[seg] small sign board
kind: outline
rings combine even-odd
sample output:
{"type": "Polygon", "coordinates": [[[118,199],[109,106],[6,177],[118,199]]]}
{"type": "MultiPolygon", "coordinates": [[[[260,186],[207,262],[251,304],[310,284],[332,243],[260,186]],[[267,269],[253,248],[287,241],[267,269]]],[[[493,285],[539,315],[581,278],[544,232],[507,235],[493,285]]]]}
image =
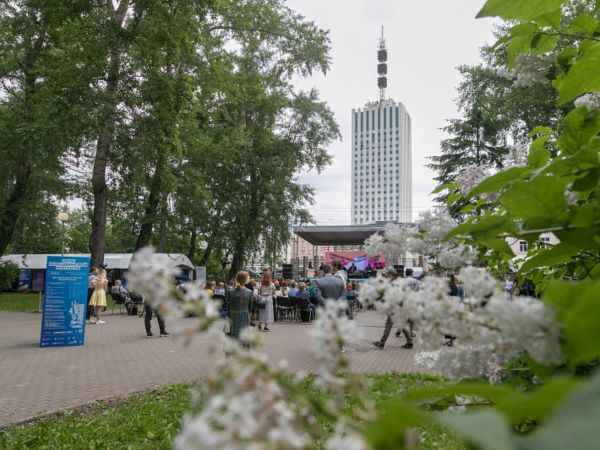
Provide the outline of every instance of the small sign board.
{"type": "Polygon", "coordinates": [[[18,286],[18,291],[20,292],[30,290],[31,286],[32,270],[30,269],[20,269],[19,271],[18,286]]]}
{"type": "Polygon", "coordinates": [[[78,346],[84,344],[88,278],[89,270],[89,257],[57,256],[47,256],[43,312],[40,343],[40,347],[78,346]]]}
{"type": "Polygon", "coordinates": [[[32,286],[31,290],[35,292],[42,292],[44,287],[44,273],[42,272],[37,272],[33,274],[32,286]]]}
{"type": "Polygon", "coordinates": [[[206,267],[204,266],[196,266],[196,281],[200,286],[204,286],[206,283],[206,275],[207,277],[206,271],[206,267]]]}

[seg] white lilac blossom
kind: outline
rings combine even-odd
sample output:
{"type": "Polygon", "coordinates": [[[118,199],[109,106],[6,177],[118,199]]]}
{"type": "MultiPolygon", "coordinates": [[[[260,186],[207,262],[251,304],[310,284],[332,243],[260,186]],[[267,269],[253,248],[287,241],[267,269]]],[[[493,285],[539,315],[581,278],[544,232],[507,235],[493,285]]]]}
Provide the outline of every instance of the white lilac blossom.
{"type": "Polygon", "coordinates": [[[389,287],[389,283],[384,279],[380,277],[376,277],[374,278],[369,278],[366,283],[361,284],[360,295],[361,301],[366,303],[369,305],[374,305],[377,301],[382,299],[389,287]]]}
{"type": "Polygon", "coordinates": [[[436,258],[441,267],[452,269],[456,269],[473,260],[477,256],[472,248],[462,245],[455,245],[452,241],[444,242],[445,237],[457,224],[450,216],[446,209],[441,208],[433,212],[421,213],[416,225],[405,225],[389,224],[385,229],[383,234],[374,234],[365,241],[366,250],[369,255],[374,256],[383,253],[388,261],[393,261],[407,252],[411,252],[436,258]]]}
{"type": "Polygon", "coordinates": [[[509,70],[506,66],[501,66],[497,68],[496,69],[496,74],[499,76],[508,80],[513,80],[515,79],[515,75],[514,71],[509,70]]]}
{"type": "Polygon", "coordinates": [[[376,310],[383,315],[389,315],[396,322],[401,319],[403,302],[410,294],[413,290],[413,286],[412,279],[404,278],[398,278],[390,282],[378,277],[370,279],[361,286],[361,301],[370,305],[374,305],[376,310]]]}
{"type": "Polygon", "coordinates": [[[565,199],[566,204],[571,206],[576,205],[577,205],[578,201],[577,193],[569,188],[567,188],[564,193],[565,199]]]}
{"type": "Polygon", "coordinates": [[[433,212],[428,211],[420,214],[417,224],[418,224],[418,229],[421,233],[425,233],[429,239],[438,241],[438,243],[444,239],[444,238],[457,224],[450,216],[447,210],[443,208],[439,208],[433,212]]]}
{"type": "Polygon", "coordinates": [[[554,53],[540,56],[532,55],[522,55],[517,58],[515,69],[513,71],[514,81],[514,85],[518,87],[530,87],[538,83],[543,84],[547,84],[550,82],[548,75],[551,67],[554,63],[556,57],[554,53]]]}
{"type": "Polygon", "coordinates": [[[467,262],[473,261],[477,255],[473,249],[464,245],[457,245],[455,246],[446,246],[442,247],[437,255],[437,262],[442,268],[451,269],[459,268],[467,262]]]}
{"type": "Polygon", "coordinates": [[[128,281],[128,289],[133,292],[143,295],[145,300],[149,302],[152,306],[159,306],[163,301],[167,301],[172,298],[172,291],[174,288],[174,278],[181,273],[180,269],[173,267],[169,261],[159,257],[151,247],[144,247],[136,252],[132,260],[126,276],[128,281]]]}
{"type": "Polygon", "coordinates": [[[403,257],[410,248],[410,241],[417,234],[417,229],[413,226],[390,223],[386,225],[383,235],[375,234],[369,237],[365,243],[365,248],[366,252],[369,256],[374,257],[383,254],[386,260],[394,260],[399,257],[403,257]]]}
{"type": "Polygon", "coordinates": [[[443,242],[445,237],[457,224],[450,216],[446,210],[441,208],[433,212],[426,212],[421,214],[417,222],[417,227],[420,234],[409,240],[410,251],[420,254],[431,256],[437,256],[441,249],[449,244],[443,242]]]}
{"type": "Polygon", "coordinates": [[[184,335],[191,337],[194,332],[206,330],[218,316],[220,304],[208,297],[205,290],[190,282],[182,284],[178,289],[174,286],[175,277],[181,274],[180,269],[172,266],[171,262],[157,254],[148,246],[136,252],[127,273],[128,287],[130,291],[138,293],[144,296],[144,301],[154,308],[158,308],[168,320],[188,316],[191,312],[196,316],[195,320],[189,320],[185,324],[179,321],[170,323],[170,331],[177,335],[184,335]]]}
{"type": "Polygon", "coordinates": [[[461,171],[456,178],[456,182],[461,193],[468,195],[471,190],[485,179],[489,177],[490,173],[484,168],[475,164],[471,164],[464,167],[461,171]]]}
{"type": "Polygon", "coordinates": [[[508,148],[508,152],[504,158],[504,164],[505,168],[516,167],[523,167],[527,165],[529,148],[526,144],[522,143],[518,143],[508,148]]]}
{"type": "Polygon", "coordinates": [[[588,109],[588,110],[592,110],[600,108],[600,92],[596,92],[592,93],[588,93],[581,96],[574,101],[574,105],[577,107],[584,107],[588,109]]]}
{"type": "Polygon", "coordinates": [[[423,352],[416,355],[417,366],[424,370],[439,373],[451,379],[474,379],[485,376],[492,381],[498,381],[502,368],[512,359],[526,353],[535,361],[542,364],[559,364],[562,360],[560,345],[560,331],[552,310],[539,300],[521,297],[510,302],[496,289],[497,283],[485,271],[470,267],[462,271],[465,287],[477,301],[472,310],[461,310],[458,298],[449,295],[449,286],[445,279],[430,277],[415,291],[404,288],[403,282],[382,280],[379,284],[366,290],[369,297],[377,295],[379,306],[377,310],[386,315],[396,310],[396,316],[413,319],[417,331],[416,344],[423,352]],[[446,334],[456,336],[455,347],[441,349],[446,334]]]}
{"type": "Polygon", "coordinates": [[[237,449],[241,450],[266,448],[301,449],[308,447],[313,440],[302,424],[301,415],[289,402],[285,393],[277,381],[261,368],[261,361],[254,365],[234,364],[223,368],[225,383],[218,383],[222,393],[216,393],[207,399],[200,413],[194,417],[186,417],[181,431],[174,442],[176,450],[221,449],[237,449]]]}
{"type": "Polygon", "coordinates": [[[313,354],[319,363],[319,370],[315,383],[322,388],[334,388],[345,385],[345,379],[339,376],[339,372],[347,368],[348,362],[341,351],[344,347],[361,337],[361,333],[355,322],[348,320],[346,315],[347,301],[327,299],[324,307],[317,308],[317,317],[309,332],[310,343],[313,354]]]}
{"type": "Polygon", "coordinates": [[[497,290],[498,282],[486,269],[470,266],[460,270],[459,277],[465,289],[465,294],[472,297],[477,300],[482,300],[492,295],[497,290]]]}

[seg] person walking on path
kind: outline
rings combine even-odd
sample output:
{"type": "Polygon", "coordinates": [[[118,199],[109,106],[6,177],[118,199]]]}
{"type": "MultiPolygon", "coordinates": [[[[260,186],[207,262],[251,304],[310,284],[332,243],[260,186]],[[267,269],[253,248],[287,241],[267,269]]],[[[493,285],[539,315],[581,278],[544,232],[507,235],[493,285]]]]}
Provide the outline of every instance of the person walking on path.
{"type": "MultiPolygon", "coordinates": [[[[407,341],[401,348],[409,349],[413,349],[413,343],[412,320],[408,318],[406,322],[409,326],[409,329],[405,326],[396,332],[396,336],[399,337],[403,333],[407,341]]],[[[380,340],[372,342],[374,346],[380,349],[383,349],[390,334],[394,324],[392,317],[388,314],[384,328],[384,332],[380,340]]],[[[412,269],[406,269],[406,277],[410,279],[409,282],[411,289],[415,291],[419,289],[420,283],[412,277],[413,273],[412,269]]],[[[387,273],[392,279],[396,279],[398,276],[397,272],[393,269],[389,269],[387,273]]]]}
{"type": "Polygon", "coordinates": [[[164,318],[157,308],[153,308],[147,301],[144,302],[145,308],[145,314],[144,321],[147,338],[154,336],[151,330],[151,321],[153,313],[155,314],[159,325],[160,337],[166,337],[171,336],[166,330],[164,318]]]}
{"type": "Polygon", "coordinates": [[[235,287],[227,291],[226,298],[226,303],[229,309],[229,319],[230,323],[229,336],[235,339],[239,339],[241,330],[250,326],[250,316],[252,308],[253,298],[253,292],[244,286],[248,285],[249,277],[249,272],[241,271],[236,274],[235,287]]]}
{"type": "Polygon", "coordinates": [[[95,289],[93,282],[96,277],[98,272],[98,268],[92,267],[89,274],[88,279],[88,288],[87,299],[86,316],[86,320],[89,324],[91,317],[91,313],[92,309],[90,305],[90,301],[92,296],[95,289]]]}
{"type": "Polygon", "coordinates": [[[258,291],[259,319],[259,324],[258,329],[261,330],[262,323],[264,326],[264,332],[269,331],[268,324],[274,323],[274,317],[273,298],[275,294],[275,287],[271,280],[270,272],[265,271],[260,285],[258,291]]]}
{"type": "Polygon", "coordinates": [[[93,287],[94,285],[94,290],[90,299],[90,306],[94,306],[96,314],[96,321],[91,323],[102,324],[107,323],[101,319],[101,313],[107,304],[106,297],[106,291],[108,284],[108,280],[106,276],[106,269],[99,269],[96,277],[92,281],[93,287]]]}

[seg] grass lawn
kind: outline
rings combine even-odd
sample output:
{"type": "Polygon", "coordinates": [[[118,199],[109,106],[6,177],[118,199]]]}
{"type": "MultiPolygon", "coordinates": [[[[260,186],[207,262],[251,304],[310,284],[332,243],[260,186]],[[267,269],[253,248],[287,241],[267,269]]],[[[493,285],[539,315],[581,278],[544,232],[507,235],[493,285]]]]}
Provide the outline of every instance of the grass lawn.
{"type": "MultiPolygon", "coordinates": [[[[28,312],[37,310],[38,306],[38,294],[36,293],[26,294],[10,292],[2,292],[0,295],[0,311],[5,311],[28,312]]],[[[111,312],[113,303],[112,299],[109,294],[107,297],[107,305],[106,310],[111,312]]],[[[115,308],[115,314],[119,309],[115,308]]],[[[42,305],[43,303],[43,295],[42,297],[42,305]]]]}
{"type": "Polygon", "coordinates": [[[15,293],[0,293],[0,311],[18,311],[22,312],[27,311],[35,311],[38,306],[38,294],[36,293],[29,294],[15,293]]]}
{"type": "MultiPolygon", "coordinates": [[[[53,418],[45,419],[33,424],[9,428],[0,432],[0,448],[7,449],[169,449],[180,428],[182,414],[187,410],[189,403],[189,385],[175,384],[127,399],[97,403],[85,408],[81,411],[65,412],[53,418]]],[[[413,387],[422,386],[429,386],[441,383],[438,378],[428,376],[404,374],[371,375],[372,383],[370,397],[379,405],[413,387]]],[[[440,427],[428,427],[421,430],[422,448],[452,450],[465,448],[455,436],[440,427]]]]}

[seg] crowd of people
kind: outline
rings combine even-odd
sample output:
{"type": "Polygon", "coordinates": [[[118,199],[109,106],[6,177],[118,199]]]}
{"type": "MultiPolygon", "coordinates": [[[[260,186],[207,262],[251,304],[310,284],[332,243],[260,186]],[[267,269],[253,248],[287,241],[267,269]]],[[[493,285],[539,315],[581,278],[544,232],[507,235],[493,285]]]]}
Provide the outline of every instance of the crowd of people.
{"type": "MultiPolygon", "coordinates": [[[[238,338],[242,329],[250,326],[264,332],[269,332],[278,318],[279,306],[284,298],[307,305],[302,315],[294,316],[303,321],[309,321],[316,316],[318,306],[324,305],[326,299],[343,300],[347,301],[346,315],[351,321],[357,312],[374,306],[363,304],[360,299],[360,283],[355,282],[339,260],[329,265],[324,264],[320,268],[321,277],[310,280],[274,279],[271,270],[265,270],[260,277],[251,277],[247,271],[241,271],[228,283],[209,281],[204,287],[208,296],[222,301],[222,316],[228,319],[228,333],[231,337],[238,338]]],[[[143,316],[147,337],[152,337],[151,320],[154,315],[157,319],[161,337],[169,336],[164,319],[158,310],[145,303],[142,296],[128,291],[119,278],[109,283],[105,266],[92,268],[88,281],[88,303],[86,313],[86,319],[89,324],[101,325],[106,323],[102,318],[102,313],[107,307],[107,291],[119,303],[123,304],[128,314],[143,316]]],[[[413,270],[409,268],[399,274],[394,268],[388,268],[383,272],[383,276],[392,279],[404,277],[410,280],[410,288],[417,292],[426,281],[423,273],[419,279],[413,277],[413,270]]],[[[401,348],[413,349],[414,323],[409,316],[397,325],[396,337],[404,337],[405,341],[401,348]]],[[[449,295],[457,297],[457,306],[464,309],[465,293],[462,284],[455,275],[449,275],[448,280],[449,295]]],[[[387,316],[382,337],[372,344],[377,348],[383,350],[395,324],[391,316],[387,316]]],[[[504,291],[512,296],[516,284],[512,278],[505,282],[504,291]]],[[[446,334],[446,345],[452,346],[455,338],[452,334],[446,334]]],[[[180,279],[178,287],[184,289],[185,284],[180,279]]]]}
{"type": "Polygon", "coordinates": [[[353,319],[357,311],[362,308],[357,290],[357,284],[348,281],[348,277],[340,261],[334,261],[332,265],[325,265],[321,267],[322,277],[308,281],[273,279],[270,270],[265,270],[260,278],[256,277],[251,278],[248,272],[242,271],[238,272],[235,279],[231,280],[226,287],[219,285],[219,289],[213,290],[216,284],[213,280],[205,286],[208,295],[218,296],[222,295],[224,315],[228,316],[230,321],[229,334],[233,337],[238,337],[241,330],[247,326],[252,326],[263,332],[268,332],[275,322],[278,310],[278,303],[281,299],[302,300],[307,306],[306,316],[303,320],[309,321],[316,314],[317,306],[325,304],[325,299],[346,300],[348,304],[346,312],[349,319],[353,319]]]}

